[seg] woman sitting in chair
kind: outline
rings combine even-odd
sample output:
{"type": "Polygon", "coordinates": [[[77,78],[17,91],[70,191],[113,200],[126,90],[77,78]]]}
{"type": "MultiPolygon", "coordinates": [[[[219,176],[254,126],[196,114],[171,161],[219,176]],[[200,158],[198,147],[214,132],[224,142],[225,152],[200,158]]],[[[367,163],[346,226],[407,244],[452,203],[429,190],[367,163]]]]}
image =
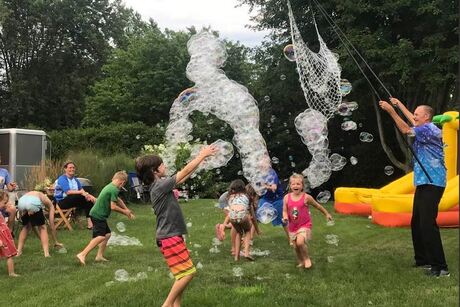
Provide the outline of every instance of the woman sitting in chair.
{"type": "Polygon", "coordinates": [[[78,208],[82,208],[85,212],[87,220],[87,228],[92,230],[92,223],[89,217],[89,213],[95,202],[96,198],[84,190],[79,180],[75,176],[75,172],[76,168],[74,163],[71,161],[69,161],[64,164],[64,174],[59,177],[56,182],[54,194],[55,199],[61,209],[78,208]]]}

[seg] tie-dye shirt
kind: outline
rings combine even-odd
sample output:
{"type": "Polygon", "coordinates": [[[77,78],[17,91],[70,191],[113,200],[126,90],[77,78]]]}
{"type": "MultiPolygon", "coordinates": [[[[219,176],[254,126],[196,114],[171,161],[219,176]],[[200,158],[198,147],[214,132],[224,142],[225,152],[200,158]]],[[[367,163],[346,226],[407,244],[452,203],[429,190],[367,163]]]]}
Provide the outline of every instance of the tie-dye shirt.
{"type": "Polygon", "coordinates": [[[426,176],[418,162],[414,159],[414,185],[417,186],[425,184],[429,184],[442,187],[446,187],[446,170],[444,162],[444,154],[441,130],[432,123],[429,123],[413,128],[415,139],[413,146],[415,153],[431,178],[432,182],[426,176]]]}

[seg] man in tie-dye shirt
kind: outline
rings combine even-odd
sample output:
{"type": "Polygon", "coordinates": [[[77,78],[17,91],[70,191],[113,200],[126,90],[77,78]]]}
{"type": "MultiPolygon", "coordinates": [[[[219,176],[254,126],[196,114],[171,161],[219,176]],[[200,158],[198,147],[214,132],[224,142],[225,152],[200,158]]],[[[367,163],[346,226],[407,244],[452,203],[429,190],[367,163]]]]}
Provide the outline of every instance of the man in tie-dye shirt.
{"type": "Polygon", "coordinates": [[[413,115],[397,98],[390,98],[391,103],[399,108],[411,123],[412,128],[398,115],[392,105],[385,101],[379,101],[380,107],[388,113],[393,119],[401,132],[414,138],[413,149],[419,160],[414,162],[414,184],[416,188],[414,196],[413,209],[411,222],[412,238],[415,256],[415,266],[427,269],[428,275],[437,277],[450,275],[448,269],[444,254],[442,242],[438,226],[436,220],[438,212],[438,206],[446,185],[446,169],[444,163],[444,155],[441,130],[431,122],[434,112],[430,106],[421,105],[416,108],[413,115]],[[422,164],[425,170],[422,169],[422,164]]]}

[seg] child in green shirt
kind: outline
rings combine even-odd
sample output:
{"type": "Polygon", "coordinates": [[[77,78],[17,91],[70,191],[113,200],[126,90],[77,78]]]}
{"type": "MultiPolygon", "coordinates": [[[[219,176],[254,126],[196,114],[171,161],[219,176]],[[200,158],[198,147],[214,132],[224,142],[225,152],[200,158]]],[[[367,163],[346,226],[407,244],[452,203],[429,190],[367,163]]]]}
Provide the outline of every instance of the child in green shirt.
{"type": "Polygon", "coordinates": [[[81,265],[86,265],[85,261],[87,254],[97,246],[99,246],[95,261],[109,261],[104,257],[104,253],[109,239],[111,235],[111,231],[107,224],[107,220],[112,210],[126,215],[130,219],[134,219],[134,214],[128,209],[123,200],[118,197],[119,192],[126,182],[128,178],[126,171],[120,171],[115,173],[111,182],[103,188],[89,214],[93,225],[93,238],[84,249],[78,254],[76,256],[81,265]]]}

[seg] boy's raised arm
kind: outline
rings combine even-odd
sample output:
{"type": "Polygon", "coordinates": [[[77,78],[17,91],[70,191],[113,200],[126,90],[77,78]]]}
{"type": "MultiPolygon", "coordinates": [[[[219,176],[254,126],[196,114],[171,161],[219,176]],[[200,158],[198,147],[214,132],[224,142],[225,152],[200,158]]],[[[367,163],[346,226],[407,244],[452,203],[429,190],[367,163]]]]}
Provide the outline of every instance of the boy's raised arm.
{"type": "Polygon", "coordinates": [[[185,181],[193,172],[206,157],[213,155],[218,151],[217,147],[213,145],[209,145],[202,148],[199,154],[191,161],[181,170],[176,174],[176,183],[179,184],[185,181]]]}

